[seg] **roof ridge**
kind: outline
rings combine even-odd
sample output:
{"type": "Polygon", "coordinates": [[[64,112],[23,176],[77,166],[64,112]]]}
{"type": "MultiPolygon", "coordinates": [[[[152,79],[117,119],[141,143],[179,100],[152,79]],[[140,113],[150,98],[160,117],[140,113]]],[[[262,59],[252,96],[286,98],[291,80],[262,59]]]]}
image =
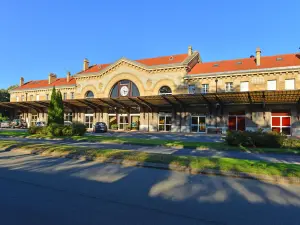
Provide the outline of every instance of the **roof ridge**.
{"type": "MultiPolygon", "coordinates": [[[[233,61],[244,60],[251,59],[251,57],[246,58],[246,57],[244,58],[238,58],[232,59],[228,59],[213,61],[202,62],[202,64],[207,63],[213,63],[224,62],[233,61]]],[[[280,56],[296,55],[295,56],[300,53],[286,53],[284,54],[269,55],[263,56],[261,54],[261,58],[266,58],[280,56]]],[[[255,56],[253,53],[254,58],[255,60],[255,56]]]]}
{"type": "Polygon", "coordinates": [[[188,53],[183,53],[179,54],[173,54],[161,56],[159,56],[148,58],[136,59],[132,61],[135,61],[141,60],[152,59],[160,58],[174,56],[184,55],[188,55],[188,53]]]}

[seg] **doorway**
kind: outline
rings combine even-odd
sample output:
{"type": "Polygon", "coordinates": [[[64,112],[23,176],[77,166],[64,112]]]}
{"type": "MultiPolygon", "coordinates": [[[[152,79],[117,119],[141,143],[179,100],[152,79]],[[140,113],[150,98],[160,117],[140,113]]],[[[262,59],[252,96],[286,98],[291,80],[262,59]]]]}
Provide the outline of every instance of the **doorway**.
{"type": "Polygon", "coordinates": [[[192,116],[191,119],[191,131],[194,132],[202,133],[206,133],[206,117],[204,116],[192,116]]]}
{"type": "Polygon", "coordinates": [[[88,129],[92,129],[93,128],[94,116],[93,114],[85,114],[85,125],[87,128],[88,129]]]}
{"type": "Polygon", "coordinates": [[[119,129],[122,130],[127,130],[128,128],[129,123],[128,116],[127,114],[120,114],[119,117],[119,124],[118,122],[119,126],[119,129]]]}
{"type": "Polygon", "coordinates": [[[245,114],[243,113],[238,114],[238,112],[236,115],[232,114],[229,114],[228,121],[228,129],[232,131],[245,131],[245,114]]]}
{"type": "Polygon", "coordinates": [[[131,129],[134,130],[139,130],[140,120],[140,115],[130,115],[131,117],[130,116],[131,120],[130,120],[131,122],[131,129]]]}
{"type": "Polygon", "coordinates": [[[172,123],[172,118],[171,114],[160,114],[159,117],[159,131],[171,131],[172,123]]]}

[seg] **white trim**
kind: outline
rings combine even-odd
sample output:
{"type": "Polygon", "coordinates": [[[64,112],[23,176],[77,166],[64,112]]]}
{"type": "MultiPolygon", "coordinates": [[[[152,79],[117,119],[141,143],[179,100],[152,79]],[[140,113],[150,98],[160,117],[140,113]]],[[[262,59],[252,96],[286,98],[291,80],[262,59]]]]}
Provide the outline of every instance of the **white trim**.
{"type": "Polygon", "coordinates": [[[291,125],[292,121],[292,117],[290,116],[272,116],[272,112],[271,115],[271,131],[273,127],[276,128],[280,128],[280,133],[282,133],[282,128],[290,128],[290,133],[289,135],[293,134],[292,133],[292,127],[291,125]],[[290,126],[282,126],[282,118],[285,118],[283,117],[288,118],[286,117],[290,118],[290,126]],[[280,125],[278,126],[273,126],[272,119],[275,117],[280,118],[280,125]]]}

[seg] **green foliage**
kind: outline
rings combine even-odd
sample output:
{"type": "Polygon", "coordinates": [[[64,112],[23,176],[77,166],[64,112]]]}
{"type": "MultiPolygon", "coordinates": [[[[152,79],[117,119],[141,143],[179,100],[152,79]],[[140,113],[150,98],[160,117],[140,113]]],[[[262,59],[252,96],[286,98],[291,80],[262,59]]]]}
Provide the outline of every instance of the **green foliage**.
{"type": "Polygon", "coordinates": [[[245,131],[228,131],[225,140],[229,145],[234,146],[255,147],[264,147],[275,148],[279,148],[283,146],[284,142],[287,138],[285,135],[279,133],[273,132],[265,132],[259,131],[255,132],[245,131]]]}
{"type": "Polygon", "coordinates": [[[115,130],[118,129],[118,125],[116,124],[112,124],[111,127],[111,129],[115,130]]]}
{"type": "Polygon", "coordinates": [[[73,136],[73,127],[68,125],[66,126],[64,126],[62,130],[62,135],[65,136],[73,136]]]}
{"type": "Polygon", "coordinates": [[[73,136],[83,136],[86,132],[86,126],[82,123],[76,122],[75,121],[72,125],[73,136]]]}
{"type": "Polygon", "coordinates": [[[2,113],[0,113],[0,122],[5,121],[9,120],[8,119],[8,117],[2,115],[2,113]]]}
{"type": "Polygon", "coordinates": [[[50,104],[48,110],[48,123],[49,125],[54,124],[59,124],[63,125],[64,123],[64,109],[62,97],[60,90],[56,91],[55,87],[53,87],[50,104]]]}
{"type": "Polygon", "coordinates": [[[300,151],[300,140],[298,139],[286,138],[288,139],[285,139],[283,143],[283,147],[288,148],[299,149],[300,151]]]}
{"type": "Polygon", "coordinates": [[[28,129],[28,133],[31,134],[37,134],[47,136],[59,137],[64,136],[82,136],[85,134],[86,130],[86,128],[84,124],[80,123],[74,123],[70,126],[71,125],[64,125],[53,123],[45,127],[39,127],[33,126],[28,129]]]}
{"type": "Polygon", "coordinates": [[[28,133],[31,134],[40,134],[42,132],[43,128],[43,127],[32,126],[28,128],[28,133]]]}
{"type": "Polygon", "coordinates": [[[56,123],[59,124],[63,125],[64,123],[64,107],[63,102],[62,95],[59,89],[56,94],[55,110],[56,112],[56,123]]]}

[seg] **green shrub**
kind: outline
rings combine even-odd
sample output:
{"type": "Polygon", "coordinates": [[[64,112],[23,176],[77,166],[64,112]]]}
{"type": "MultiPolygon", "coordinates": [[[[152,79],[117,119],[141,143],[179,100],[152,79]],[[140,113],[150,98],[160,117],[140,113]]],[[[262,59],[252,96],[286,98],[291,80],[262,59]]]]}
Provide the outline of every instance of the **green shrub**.
{"type": "Polygon", "coordinates": [[[45,127],[39,127],[33,126],[28,129],[28,133],[31,134],[38,134],[46,136],[83,136],[86,132],[86,127],[84,124],[76,122],[71,125],[62,125],[53,123],[45,127]]]}
{"type": "Polygon", "coordinates": [[[72,136],[73,134],[73,127],[71,126],[64,126],[64,128],[62,130],[62,135],[65,136],[72,136]]]}
{"type": "Polygon", "coordinates": [[[53,123],[47,126],[47,135],[58,136],[62,136],[62,131],[64,127],[64,126],[59,124],[53,123]]]}
{"type": "Polygon", "coordinates": [[[115,130],[118,129],[118,125],[116,124],[112,124],[111,127],[111,129],[115,130]]]}
{"type": "Polygon", "coordinates": [[[288,139],[285,139],[283,143],[283,147],[287,148],[300,149],[300,140],[298,139],[286,138],[288,139]]]}
{"type": "Polygon", "coordinates": [[[83,136],[86,132],[86,126],[82,123],[78,122],[74,122],[72,125],[72,132],[73,130],[72,135],[75,136],[83,136]]]}
{"type": "Polygon", "coordinates": [[[36,134],[40,132],[42,132],[40,131],[44,128],[42,127],[32,126],[28,128],[28,133],[34,135],[32,134],[36,134]]]}
{"type": "Polygon", "coordinates": [[[228,145],[236,146],[253,147],[263,147],[278,148],[283,146],[287,138],[285,135],[274,132],[265,132],[259,131],[255,132],[245,131],[228,131],[225,139],[228,145]]]}

